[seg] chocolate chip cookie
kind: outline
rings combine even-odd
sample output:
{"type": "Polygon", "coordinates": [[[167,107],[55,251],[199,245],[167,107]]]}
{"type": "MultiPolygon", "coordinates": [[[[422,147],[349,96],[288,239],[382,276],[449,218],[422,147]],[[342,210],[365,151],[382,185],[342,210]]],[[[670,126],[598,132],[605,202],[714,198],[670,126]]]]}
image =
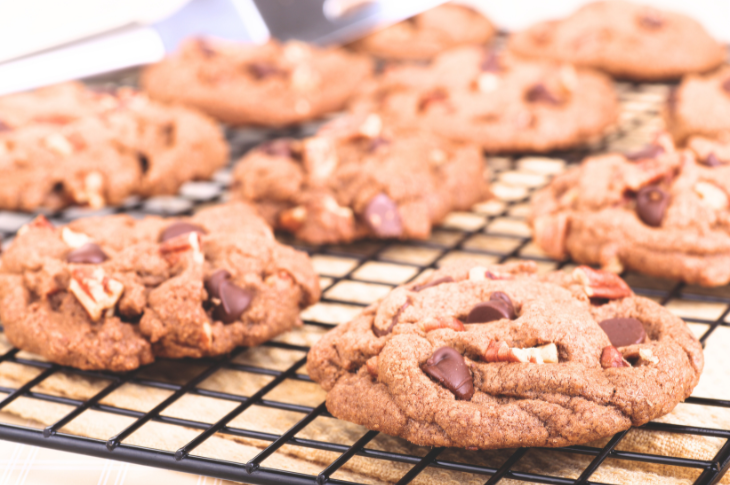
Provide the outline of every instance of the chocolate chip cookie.
{"type": "Polygon", "coordinates": [[[520,55],[543,59],[548,58],[602,70],[615,77],[643,81],[657,81],[677,78],[688,73],[706,72],[720,65],[725,57],[724,48],[706,32],[700,23],[684,15],[626,1],[610,0],[594,2],[584,6],[563,20],[542,22],[511,36],[509,43],[510,50],[520,55]]]}
{"type": "Polygon", "coordinates": [[[707,75],[692,75],[685,77],[677,89],[671,92],[663,114],[667,128],[674,137],[677,143],[691,142],[690,137],[716,138],[725,139],[730,138],[730,67],[726,66],[711,74],[707,75]]]}
{"type": "Polygon", "coordinates": [[[495,36],[496,30],[490,21],[478,12],[466,6],[448,3],[441,5],[394,25],[385,28],[351,44],[353,49],[387,60],[428,60],[445,51],[457,46],[473,44],[486,44],[495,36]]]}
{"type": "Polygon", "coordinates": [[[581,165],[557,177],[533,197],[531,219],[534,240],[549,256],[560,259],[568,255],[577,262],[597,265],[616,272],[629,269],[649,274],[707,286],[726,285],[730,280],[730,211],[728,205],[728,191],[730,187],[730,164],[713,161],[713,156],[698,160],[692,151],[676,151],[668,134],[663,134],[651,145],[635,153],[599,155],[587,158],[581,165]]]}
{"type": "Polygon", "coordinates": [[[31,211],[39,209],[56,210],[75,204],[98,208],[108,205],[119,205],[130,195],[150,196],[175,193],[185,181],[208,178],[228,161],[228,149],[220,129],[214,121],[203,115],[183,107],[162,105],[129,88],[109,91],[95,91],[76,83],[68,83],[31,92],[0,98],[0,171],[4,180],[0,187],[0,209],[31,211]]]}
{"type": "Polygon", "coordinates": [[[314,244],[346,242],[361,238],[405,238],[426,239],[430,234],[432,226],[439,222],[452,210],[465,210],[488,195],[484,161],[477,146],[446,141],[421,130],[394,130],[384,126],[380,117],[372,113],[364,116],[355,115],[339,118],[324,126],[316,136],[301,141],[285,139],[265,143],[242,158],[234,170],[234,181],[231,188],[233,197],[254,203],[268,222],[276,228],[292,232],[297,238],[314,244]]]}
{"type": "Polygon", "coordinates": [[[486,267],[463,261],[391,291],[383,300],[367,308],[358,317],[326,334],[310,351],[307,365],[310,376],[327,390],[327,408],[334,416],[389,434],[399,436],[419,445],[488,449],[532,446],[555,447],[585,443],[649,421],[667,413],[690,395],[704,366],[701,346],[681,319],[647,298],[635,296],[623,280],[611,273],[579,267],[572,274],[562,271],[537,277],[534,262],[486,267]]]}
{"type": "Polygon", "coordinates": [[[240,125],[282,126],[313,119],[343,108],[360,83],[369,78],[373,65],[367,57],[336,48],[324,49],[293,41],[281,44],[273,40],[264,45],[241,44],[209,39],[195,39],[184,43],[178,52],[143,72],[141,82],[144,88],[153,99],[178,103],[196,108],[226,123],[240,125]]]}
{"type": "Polygon", "coordinates": [[[577,146],[600,137],[617,118],[618,105],[611,81],[602,74],[553,62],[525,61],[508,54],[500,54],[483,47],[460,47],[440,55],[428,66],[400,66],[391,68],[353,103],[352,110],[356,112],[362,110],[378,112],[389,122],[407,126],[423,127],[450,139],[477,143],[489,152],[544,151],[577,146]]]}
{"type": "Polygon", "coordinates": [[[155,357],[175,358],[212,356],[228,352],[239,346],[257,345],[300,324],[299,311],[319,299],[318,281],[307,255],[277,243],[268,227],[250,206],[238,202],[201,210],[191,218],[168,219],[150,216],[139,221],[123,215],[79,219],[62,228],[54,228],[42,215],[21,229],[0,261],[0,319],[8,339],[19,348],[39,354],[53,362],[85,369],[130,370],[153,361],[155,357]]]}

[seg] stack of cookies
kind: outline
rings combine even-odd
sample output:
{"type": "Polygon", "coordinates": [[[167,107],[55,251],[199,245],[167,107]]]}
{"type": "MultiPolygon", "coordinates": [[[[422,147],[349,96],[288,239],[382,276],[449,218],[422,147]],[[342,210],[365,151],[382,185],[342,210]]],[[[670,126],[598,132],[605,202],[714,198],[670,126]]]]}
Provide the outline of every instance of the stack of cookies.
{"type": "Polygon", "coordinates": [[[485,265],[463,260],[403,284],[319,341],[309,354],[308,373],[328,391],[327,406],[332,415],[423,445],[483,449],[530,446],[554,447],[585,443],[661,417],[690,395],[703,369],[702,347],[683,321],[652,300],[635,295],[619,275],[626,269],[713,287],[730,283],[730,67],[722,67],[726,50],[686,16],[618,0],[590,3],[566,19],[538,24],[499,43],[492,22],[470,8],[448,3],[341,48],[321,48],[294,41],[253,46],[208,38],[188,39],[177,53],[141,72],[140,88],[95,89],[76,82],[0,99],[0,209],[34,214],[5,248],[0,261],[0,321],[13,344],[61,365],[126,372],[161,358],[205,357],[228,353],[238,346],[257,345],[302,324],[298,313],[320,299],[319,283],[309,256],[275,240],[274,230],[311,248],[366,239],[426,240],[452,211],[466,211],[491,197],[485,154],[538,153],[599,147],[620,119],[615,81],[682,81],[666,99],[663,129],[639,152],[595,154],[556,178],[532,198],[529,216],[535,243],[549,257],[583,264],[573,271],[540,274],[532,263],[485,265]],[[222,174],[230,178],[227,202],[177,217],[113,214],[63,221],[55,215],[69,206],[123,212],[129,200],[176,193],[184,184],[222,174]],[[272,136],[228,167],[229,151],[220,122],[233,134],[241,127],[265,127],[272,136]],[[304,122],[317,128],[290,136],[304,122]]]}

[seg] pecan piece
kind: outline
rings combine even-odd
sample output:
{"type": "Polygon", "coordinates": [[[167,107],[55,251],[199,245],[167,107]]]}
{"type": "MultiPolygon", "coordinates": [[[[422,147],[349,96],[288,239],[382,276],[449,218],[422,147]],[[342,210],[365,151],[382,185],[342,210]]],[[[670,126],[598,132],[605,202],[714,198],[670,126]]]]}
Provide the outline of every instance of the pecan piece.
{"type": "Polygon", "coordinates": [[[580,266],[573,271],[572,276],[574,281],[582,285],[586,295],[590,298],[618,299],[631,296],[633,293],[629,286],[617,275],[603,270],[595,270],[587,266],[580,266]]]}
{"type": "Polygon", "coordinates": [[[487,349],[484,354],[484,360],[487,362],[499,362],[532,363],[540,364],[549,363],[559,363],[557,347],[554,343],[552,343],[537,347],[522,349],[509,347],[506,342],[495,341],[491,341],[487,349]]]}
{"type": "Polygon", "coordinates": [[[294,232],[298,231],[303,225],[307,216],[307,209],[303,206],[297,206],[295,207],[284,211],[279,214],[279,226],[287,231],[294,232]]]}
{"type": "Polygon", "coordinates": [[[201,237],[199,233],[193,231],[167,240],[160,244],[160,252],[170,265],[175,265],[189,250],[194,263],[204,263],[204,255],[201,250],[201,237]]]}
{"type": "Polygon", "coordinates": [[[377,379],[378,375],[378,357],[377,355],[370,358],[366,361],[366,369],[368,372],[372,377],[377,379]]]}
{"type": "Polygon", "coordinates": [[[566,256],[566,240],[569,228],[569,217],[567,213],[557,213],[538,217],[533,222],[534,239],[536,243],[549,257],[559,260],[563,260],[566,256]]]}
{"type": "Polygon", "coordinates": [[[72,269],[69,289],[85,309],[93,321],[98,321],[106,310],[107,317],[113,315],[113,309],[121,296],[124,290],[123,284],[107,276],[102,268],[98,267],[80,267],[72,269]]]}
{"type": "Polygon", "coordinates": [[[17,233],[19,236],[25,234],[29,229],[34,228],[53,229],[53,226],[44,215],[39,215],[34,219],[30,222],[24,225],[19,229],[17,233]]]}
{"type": "Polygon", "coordinates": [[[445,328],[449,328],[453,330],[458,332],[465,331],[465,327],[461,321],[455,318],[451,317],[437,317],[420,323],[421,328],[425,333],[435,330],[445,328]]]}
{"type": "Polygon", "coordinates": [[[622,355],[616,347],[612,346],[607,346],[603,348],[600,360],[601,365],[604,369],[613,367],[617,368],[626,367],[631,367],[631,365],[624,359],[622,355]]]}

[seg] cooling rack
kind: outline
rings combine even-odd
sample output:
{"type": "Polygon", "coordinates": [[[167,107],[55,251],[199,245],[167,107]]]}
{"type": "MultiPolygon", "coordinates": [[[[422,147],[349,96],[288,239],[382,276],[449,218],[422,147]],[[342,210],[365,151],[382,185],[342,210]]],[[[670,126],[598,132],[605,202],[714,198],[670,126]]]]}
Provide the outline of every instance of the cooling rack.
{"type": "MultiPolygon", "coordinates": [[[[486,466],[455,459],[442,448],[422,448],[412,453],[393,452],[372,446],[379,433],[365,430],[352,444],[301,437],[300,432],[319,418],[331,418],[323,402],[317,405],[302,405],[272,398],[277,388],[289,381],[312,382],[304,371],[308,347],[278,339],[263,346],[298,355],[284,368],[243,364],[236,359],[249,350],[239,349],[225,357],[196,361],[200,372],[182,382],[146,377],[143,370],[122,374],[82,371],[45,362],[11,348],[0,356],[0,361],[37,370],[35,377],[16,387],[0,387],[0,412],[20,398],[64,405],[71,410],[44,428],[0,423],[0,439],[151,466],[255,484],[352,484],[337,473],[358,456],[383,464],[396,463],[409,465],[395,483],[415,483],[426,469],[468,474],[489,485],[509,480],[545,484],[598,484],[590,478],[607,460],[637,462],[691,469],[695,484],[716,484],[730,465],[730,429],[652,422],[641,427],[644,431],[721,439],[722,443],[712,459],[687,458],[621,450],[621,444],[629,431],[618,433],[601,446],[571,446],[554,450],[559,456],[580,455],[588,458],[578,477],[522,470],[519,466],[531,449],[521,448],[507,453],[498,465],[486,466]],[[195,431],[195,437],[175,451],[150,448],[129,443],[129,437],[148,423],[160,423],[195,431]],[[270,465],[266,461],[285,446],[332,452],[336,457],[315,473],[306,474],[270,465]],[[213,398],[231,403],[231,411],[212,423],[167,416],[166,409],[190,395],[213,398]],[[240,437],[268,443],[251,459],[239,462],[197,454],[201,445],[214,436],[240,437]],[[129,418],[131,424],[115,435],[93,438],[65,432],[64,427],[89,410],[129,418]],[[296,413],[301,419],[281,434],[236,426],[232,421],[253,406],[296,413]],[[58,373],[103,380],[108,384],[83,400],[38,390],[41,384],[58,373]],[[200,384],[221,370],[268,377],[268,383],[249,395],[207,389],[200,384]],[[129,383],[150,390],[166,390],[168,396],[146,412],[107,404],[104,399],[129,383]]],[[[617,83],[623,110],[618,126],[607,137],[586,149],[543,156],[488,157],[495,200],[478,205],[470,212],[452,213],[427,241],[366,241],[350,245],[298,247],[310,254],[321,277],[323,299],[303,314],[305,328],[329,329],[397,286],[454,258],[469,257],[491,263],[522,259],[535,260],[541,271],[571,268],[572,262],[549,260],[531,243],[525,217],[529,195],[555,175],[592,152],[640,148],[662,124],[657,114],[670,86],[617,83]]],[[[684,317],[704,344],[710,343],[720,328],[729,326],[730,288],[707,289],[625,273],[624,277],[636,293],[652,298],[684,317]]],[[[142,200],[131,198],[122,208],[106,208],[93,214],[124,212],[137,216],[145,214],[179,215],[190,213],[202,205],[225,200],[231,166],[217,173],[212,181],[187,183],[178,195],[142,200]]],[[[248,149],[265,140],[279,136],[304,136],[316,130],[315,124],[285,130],[227,130],[234,160],[248,149]]],[[[0,212],[0,231],[7,245],[19,227],[33,218],[33,214],[0,212]]],[[[691,396],[684,405],[730,409],[730,400],[691,396]]],[[[46,216],[56,224],[92,214],[83,209],[73,208],[46,216]]],[[[284,242],[298,244],[282,235],[284,242]]]]}

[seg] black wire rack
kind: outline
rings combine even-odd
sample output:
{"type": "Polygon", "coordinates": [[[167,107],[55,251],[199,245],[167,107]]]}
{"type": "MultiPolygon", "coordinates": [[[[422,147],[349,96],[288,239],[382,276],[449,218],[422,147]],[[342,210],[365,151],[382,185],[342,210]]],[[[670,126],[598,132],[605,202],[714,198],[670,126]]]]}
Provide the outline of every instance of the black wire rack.
{"type": "MultiPolygon", "coordinates": [[[[41,373],[17,388],[0,387],[0,412],[20,397],[71,406],[71,412],[44,429],[0,423],[0,439],[127,462],[255,484],[352,484],[333,476],[354,456],[410,465],[410,469],[397,480],[398,484],[412,483],[427,467],[481,476],[485,484],[492,485],[506,479],[526,482],[562,485],[598,484],[589,478],[607,460],[623,460],[696,469],[695,484],[716,484],[730,466],[730,430],[655,422],[642,426],[642,430],[725,439],[714,458],[706,460],[624,451],[617,448],[629,431],[617,433],[603,447],[573,446],[556,449],[558,453],[583,455],[592,458],[577,478],[519,471],[519,464],[530,448],[516,449],[494,468],[441,457],[444,448],[421,449],[421,453],[408,454],[391,452],[369,446],[379,433],[367,430],[351,445],[301,438],[296,435],[319,417],[331,417],[324,403],[309,407],[265,398],[269,393],[287,380],[312,381],[303,371],[306,361],[305,355],[283,370],[241,364],[234,360],[248,349],[239,349],[227,356],[199,361],[202,370],[187,382],[175,383],[145,377],[141,370],[123,374],[82,371],[27,357],[14,347],[0,356],[0,363],[8,362],[36,369],[41,373]],[[314,476],[266,466],[264,461],[286,445],[332,452],[340,455],[314,476]],[[197,431],[197,436],[174,452],[137,446],[124,442],[130,435],[152,421],[197,431]],[[196,448],[211,437],[220,434],[269,442],[255,457],[246,462],[235,462],[195,455],[196,448]],[[207,396],[236,404],[230,412],[212,424],[163,415],[165,410],[186,395],[207,396]],[[70,421],[90,410],[133,418],[130,426],[105,440],[69,434],[61,431],[70,421]],[[253,405],[298,413],[302,418],[283,434],[273,434],[234,426],[231,421],[253,405]],[[37,391],[37,386],[54,374],[61,373],[109,381],[106,386],[87,400],[75,399],[37,391]],[[104,404],[103,399],[127,383],[169,391],[170,395],[147,413],[104,404]],[[251,395],[242,395],[200,388],[200,384],[221,369],[268,376],[273,380],[251,395]]],[[[524,167],[525,159],[520,156],[490,158],[493,187],[503,201],[451,217],[426,241],[369,241],[343,246],[299,247],[315,258],[332,258],[349,262],[346,268],[322,275],[323,297],[320,305],[346,305],[351,308],[364,307],[368,303],[347,298],[347,284],[371,285],[383,292],[439,265],[450,258],[466,256],[485,259],[492,263],[520,259],[533,259],[545,270],[570,267],[571,261],[556,262],[539,255],[524,228],[524,210],[531,193],[540,183],[509,186],[511,178],[524,167]],[[366,269],[373,264],[388,264],[402,269],[407,276],[395,283],[369,279],[366,269]]],[[[553,159],[575,164],[587,154],[641,143],[657,126],[658,110],[668,86],[617,84],[624,108],[620,124],[611,135],[588,149],[549,155],[553,159]]],[[[636,293],[666,304],[676,298],[694,302],[710,302],[723,308],[713,319],[685,318],[706,327],[700,341],[707,342],[730,314],[730,287],[704,291],[679,283],[628,275],[624,275],[636,293]]],[[[101,213],[124,212],[134,215],[149,214],[177,215],[190,213],[201,205],[225,200],[230,166],[209,182],[187,184],[177,196],[144,200],[131,199],[124,207],[103,209],[101,213]]],[[[305,136],[317,127],[312,125],[285,130],[227,130],[234,159],[261,141],[278,136],[305,136]]],[[[0,230],[7,244],[15,231],[35,215],[0,212],[0,230]]],[[[73,208],[48,216],[52,222],[61,223],[91,214],[87,211],[73,208]]],[[[690,405],[730,408],[730,401],[691,396],[685,402],[690,405]]],[[[308,347],[274,340],[263,346],[306,354],[308,347]]],[[[305,318],[305,326],[331,328],[335,323],[305,318]]]]}

